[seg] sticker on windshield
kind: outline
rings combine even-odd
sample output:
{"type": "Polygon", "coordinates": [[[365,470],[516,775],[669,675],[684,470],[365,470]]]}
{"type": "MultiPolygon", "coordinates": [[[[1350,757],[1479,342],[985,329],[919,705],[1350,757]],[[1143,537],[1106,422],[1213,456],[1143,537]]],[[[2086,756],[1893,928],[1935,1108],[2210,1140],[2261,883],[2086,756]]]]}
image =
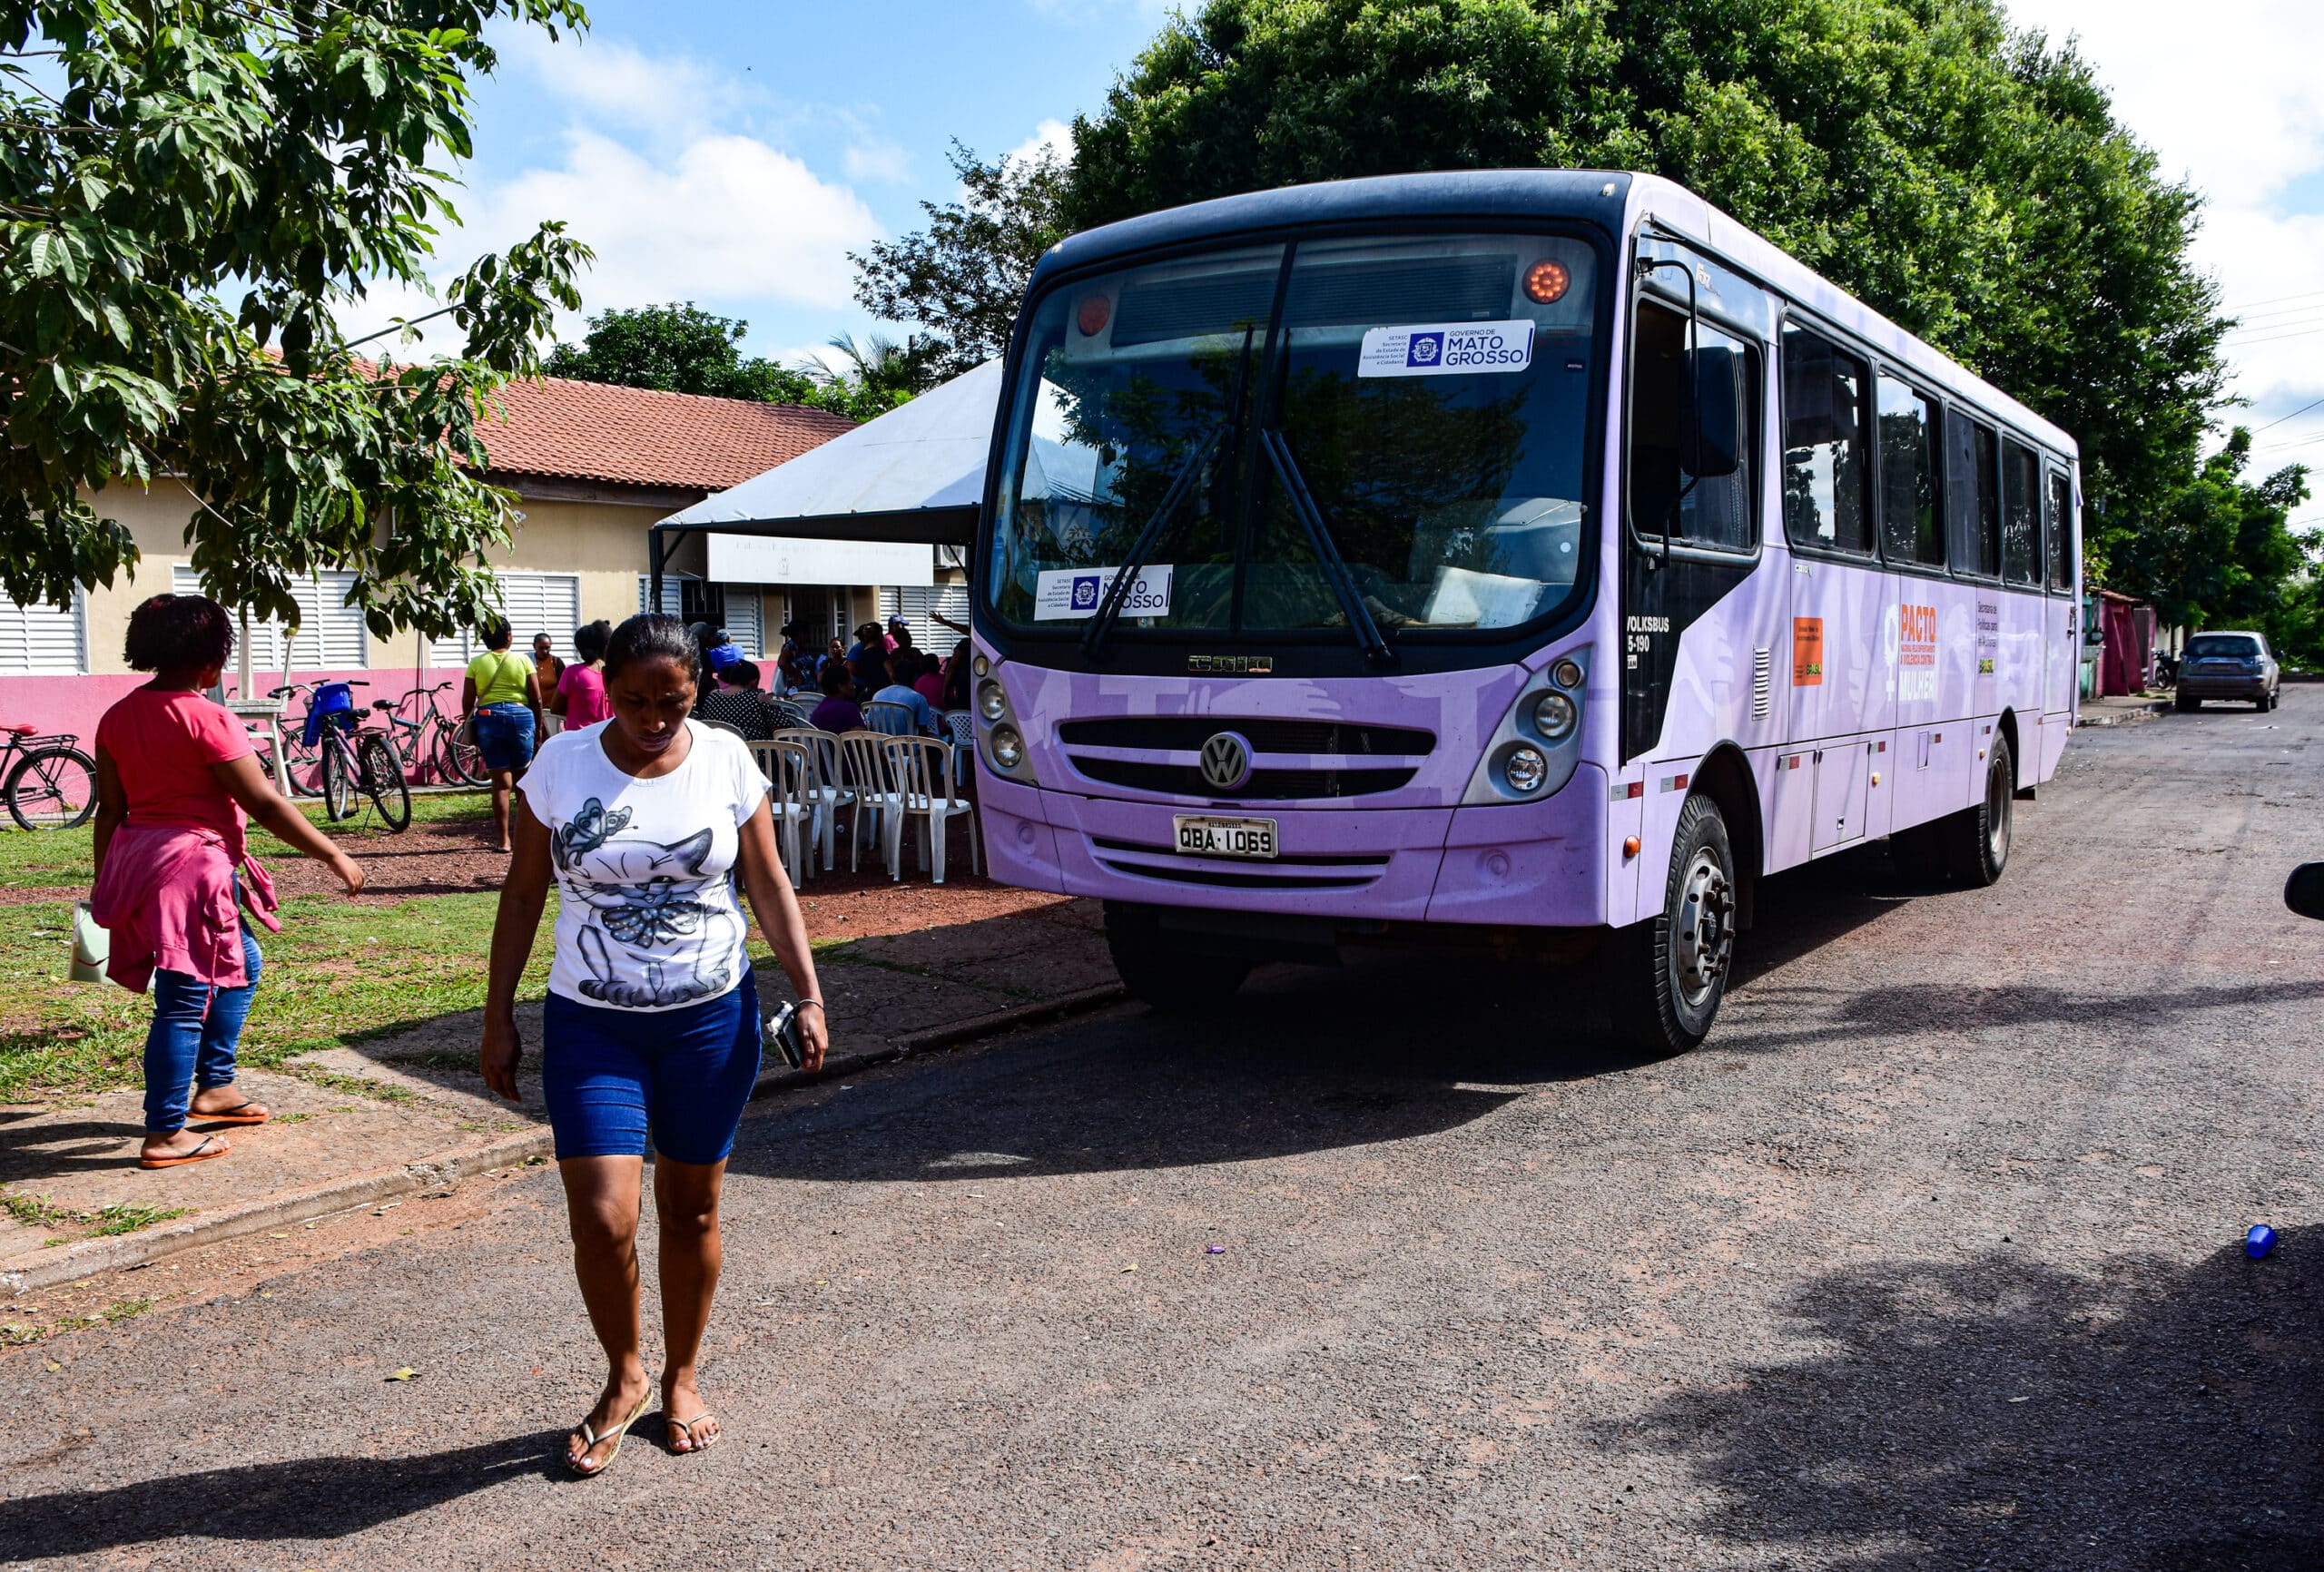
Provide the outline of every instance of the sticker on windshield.
{"type": "MultiPolygon", "coordinates": [[[[1034,614],[1036,621],[1087,618],[1096,614],[1108,588],[1121,573],[1118,566],[1040,571],[1037,578],[1034,614]]],[[[1124,618],[1163,617],[1169,615],[1174,569],[1170,565],[1149,565],[1138,570],[1118,613],[1124,618]]]]}
{"type": "Polygon", "coordinates": [[[1429,324],[1369,329],[1364,336],[1358,364],[1358,378],[1385,378],[1512,372],[1529,369],[1532,357],[1534,323],[1528,319],[1500,321],[1429,324]]]}

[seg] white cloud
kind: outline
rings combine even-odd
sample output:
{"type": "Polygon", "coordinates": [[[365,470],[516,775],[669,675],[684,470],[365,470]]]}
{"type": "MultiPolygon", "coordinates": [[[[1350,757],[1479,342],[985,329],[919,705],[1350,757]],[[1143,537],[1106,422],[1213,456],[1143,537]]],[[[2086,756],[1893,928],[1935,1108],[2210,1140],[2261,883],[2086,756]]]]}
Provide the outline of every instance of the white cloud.
{"type": "Polygon", "coordinates": [[[883,231],[866,206],[847,188],[822,181],[798,159],[747,136],[711,133],[694,140],[668,160],[655,160],[594,132],[568,133],[568,154],[563,168],[529,171],[492,192],[487,229],[498,244],[522,234],[539,217],[566,217],[574,234],[598,252],[586,290],[594,305],[626,305],[681,298],[763,299],[818,308],[841,309],[849,303],[853,272],[845,254],[881,237],[883,231]]]}
{"type": "Polygon", "coordinates": [[[866,138],[850,145],[843,153],[842,171],[850,181],[889,183],[905,183],[911,179],[911,161],[906,150],[895,142],[882,139],[866,138]]]}
{"type": "Polygon", "coordinates": [[[1045,149],[1054,152],[1061,161],[1070,161],[1074,149],[1071,125],[1055,118],[1048,118],[1040,122],[1031,135],[1008,153],[1011,162],[1028,162],[1039,156],[1045,149]]]}
{"type": "MultiPolygon", "coordinates": [[[[2055,44],[2072,34],[2111,93],[2119,119],[2159,155],[2164,173],[2187,180],[2209,199],[2195,260],[2220,280],[2226,308],[2247,323],[2225,346],[2234,368],[2234,389],[2254,405],[2231,418],[2260,425],[2324,393],[2324,75],[2314,68],[2324,49],[2324,8],[2311,0],[2217,0],[2195,14],[2177,0],[2009,0],[2014,21],[2047,31],[2055,44]]],[[[2313,432],[2315,446],[2260,454],[2261,464],[2324,460],[2324,422],[2312,416],[2260,438],[2271,443],[2313,432]]]]}
{"type": "Polygon", "coordinates": [[[523,28],[495,38],[496,48],[536,77],[549,93],[586,114],[594,124],[614,123],[665,131],[704,126],[729,117],[762,96],[720,69],[684,55],[651,55],[622,42],[570,35],[553,43],[537,29],[523,28]]]}

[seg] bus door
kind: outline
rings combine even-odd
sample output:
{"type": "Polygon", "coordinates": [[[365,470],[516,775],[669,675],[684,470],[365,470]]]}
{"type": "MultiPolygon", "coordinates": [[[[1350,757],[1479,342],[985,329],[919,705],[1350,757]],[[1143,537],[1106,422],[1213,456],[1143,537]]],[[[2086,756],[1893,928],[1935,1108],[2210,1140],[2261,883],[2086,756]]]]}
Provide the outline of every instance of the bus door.
{"type": "Polygon", "coordinates": [[[1781,489],[1790,548],[1787,741],[1798,748],[1780,761],[1777,788],[1785,861],[1862,838],[1870,831],[1872,779],[1888,739],[1865,736],[1893,724],[1890,663],[1883,637],[1894,615],[1893,594],[1876,557],[1872,441],[1875,388],[1870,362],[1810,325],[1787,319],[1780,339],[1784,473],[1781,489]],[[1807,845],[1798,845],[1802,809],[1807,812],[1807,845]]]}
{"type": "Polygon", "coordinates": [[[1756,450],[1764,400],[1764,333],[1772,323],[1772,303],[1757,287],[1676,242],[1642,236],[1639,242],[1629,388],[1625,550],[1622,554],[1622,758],[1703,751],[1729,732],[1712,688],[1689,693],[1682,730],[1707,733],[1667,736],[1679,645],[1690,627],[1747,580],[1760,563],[1757,488],[1763,468],[1756,450]]]}
{"type": "Polygon", "coordinates": [[[2078,604],[2073,594],[2075,554],[2071,479],[2063,470],[2053,467],[2045,471],[2044,522],[2049,595],[2045,613],[2043,708],[2045,714],[2060,714],[2071,710],[2078,679],[2081,650],[2078,604]]]}

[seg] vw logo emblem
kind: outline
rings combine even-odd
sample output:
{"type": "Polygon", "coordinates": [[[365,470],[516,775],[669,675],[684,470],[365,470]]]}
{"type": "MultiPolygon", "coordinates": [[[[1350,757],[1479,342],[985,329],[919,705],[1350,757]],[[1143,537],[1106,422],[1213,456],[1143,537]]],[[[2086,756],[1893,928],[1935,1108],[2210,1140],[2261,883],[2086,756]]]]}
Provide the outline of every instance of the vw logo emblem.
{"type": "Polygon", "coordinates": [[[1252,750],[1246,739],[1233,732],[1221,732],[1206,740],[1200,750],[1199,769],[1204,781],[1214,789],[1224,791],[1237,790],[1247,782],[1252,772],[1252,750]]]}

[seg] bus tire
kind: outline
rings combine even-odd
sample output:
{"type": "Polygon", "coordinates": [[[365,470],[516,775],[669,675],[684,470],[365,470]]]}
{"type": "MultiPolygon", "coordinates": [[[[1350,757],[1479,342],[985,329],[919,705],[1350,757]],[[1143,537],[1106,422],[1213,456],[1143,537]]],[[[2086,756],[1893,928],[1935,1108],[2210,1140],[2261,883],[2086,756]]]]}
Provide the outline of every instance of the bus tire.
{"type": "Polygon", "coordinates": [[[2006,736],[1996,735],[1989,751],[1984,794],[1979,803],[1941,820],[1951,877],[1955,883],[1970,888],[1986,888],[1998,881],[2005,869],[2012,840],[2014,781],[2012,754],[2006,736]]]}
{"type": "Polygon", "coordinates": [[[1234,997],[1254,968],[1251,962],[1195,952],[1171,940],[1162,929],[1154,909],[1110,900],[1104,907],[1107,943],[1118,974],[1130,996],[1160,1013],[1177,1015],[1196,1014],[1223,1007],[1234,997]]]}
{"type": "Polygon", "coordinates": [[[1684,804],[1675,834],[1662,913],[1617,932],[1607,997],[1617,1033],[1641,1050],[1659,1056],[1689,1051],[1700,1043],[1711,1028],[1731,972],[1737,914],[1737,872],[1724,818],[1712,800],[1698,793],[1684,804]]]}

